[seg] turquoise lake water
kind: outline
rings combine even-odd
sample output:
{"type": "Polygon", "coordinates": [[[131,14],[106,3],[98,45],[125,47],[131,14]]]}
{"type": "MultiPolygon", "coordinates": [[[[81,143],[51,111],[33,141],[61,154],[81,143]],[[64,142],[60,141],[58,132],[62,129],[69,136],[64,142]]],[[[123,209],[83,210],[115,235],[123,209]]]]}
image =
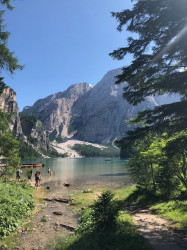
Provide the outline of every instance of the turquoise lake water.
{"type": "Polygon", "coordinates": [[[42,158],[40,159],[28,159],[21,162],[24,163],[41,163],[45,165],[45,167],[41,168],[34,169],[34,174],[36,170],[41,172],[42,178],[43,176],[46,181],[48,177],[48,168],[50,168],[52,172],[52,176],[51,176],[49,181],[54,180],[60,184],[65,182],[66,183],[77,183],[88,184],[92,185],[105,182],[109,184],[121,184],[128,185],[130,182],[130,178],[127,170],[125,165],[126,165],[127,160],[122,160],[119,158],[111,158],[111,161],[105,161],[105,158],[91,158],[93,159],[87,158],[55,158],[46,159],[42,158]],[[54,170],[56,173],[56,175],[53,174],[54,170]]]}

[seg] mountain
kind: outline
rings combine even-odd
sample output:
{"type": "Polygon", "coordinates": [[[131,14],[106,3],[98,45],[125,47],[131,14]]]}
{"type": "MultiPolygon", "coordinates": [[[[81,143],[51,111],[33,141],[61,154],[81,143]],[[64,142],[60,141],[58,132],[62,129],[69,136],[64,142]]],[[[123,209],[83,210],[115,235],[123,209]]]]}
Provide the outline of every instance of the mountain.
{"type": "Polygon", "coordinates": [[[154,96],[147,97],[145,101],[140,104],[136,106],[130,105],[126,100],[122,98],[123,90],[125,83],[120,85],[115,84],[116,79],[115,77],[121,73],[121,69],[114,69],[116,70],[109,71],[95,87],[75,103],[72,109],[75,118],[71,120],[75,130],[76,130],[75,138],[82,140],[97,143],[108,143],[114,140],[123,136],[125,132],[130,129],[126,121],[132,118],[140,111],[147,109],[151,109],[159,105],[179,99],[177,98],[179,97],[166,95],[162,96],[154,96]]]}
{"type": "Polygon", "coordinates": [[[51,140],[56,136],[60,139],[71,136],[69,130],[70,125],[70,121],[72,117],[72,107],[77,100],[79,99],[85,94],[91,90],[91,86],[87,83],[81,83],[77,84],[71,85],[68,89],[63,92],[59,92],[51,95],[43,99],[36,101],[33,106],[29,107],[28,106],[24,108],[22,114],[34,114],[42,123],[45,129],[49,132],[51,140]]]}
{"type": "Polygon", "coordinates": [[[104,76],[100,82],[96,84],[92,89],[88,83],[82,83],[71,85],[66,91],[57,93],[49,96],[34,103],[34,105],[30,107],[25,107],[22,113],[25,114],[35,114],[42,123],[45,129],[48,131],[51,141],[55,139],[62,142],[67,137],[95,143],[110,143],[115,139],[124,136],[125,131],[129,129],[128,125],[126,121],[134,117],[138,111],[154,108],[156,106],[175,101],[179,99],[179,96],[166,94],[162,96],[153,96],[147,97],[145,101],[136,106],[130,105],[127,101],[122,98],[123,88],[126,84],[115,85],[115,76],[121,73],[121,69],[116,69],[110,71],[104,76]]]}
{"type": "Polygon", "coordinates": [[[33,118],[26,116],[28,117],[22,117],[20,118],[18,105],[16,101],[16,94],[14,90],[9,87],[5,87],[0,95],[0,108],[3,112],[11,114],[9,125],[10,130],[14,135],[20,142],[24,150],[37,152],[37,154],[44,156],[42,152],[43,150],[46,151],[53,151],[49,144],[49,140],[45,130],[43,128],[42,122],[36,119],[34,121],[33,118]]]}

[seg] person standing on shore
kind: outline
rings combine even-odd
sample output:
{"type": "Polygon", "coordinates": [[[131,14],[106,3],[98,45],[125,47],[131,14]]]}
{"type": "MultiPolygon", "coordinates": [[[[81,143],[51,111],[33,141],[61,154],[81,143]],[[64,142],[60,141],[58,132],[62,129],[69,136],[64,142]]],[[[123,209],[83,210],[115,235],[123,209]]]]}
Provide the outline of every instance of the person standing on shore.
{"type": "Polygon", "coordinates": [[[20,169],[17,169],[16,174],[16,178],[19,182],[21,177],[22,172],[23,171],[19,168],[20,169]]]}
{"type": "Polygon", "coordinates": [[[49,167],[48,170],[48,176],[51,176],[51,171],[49,167]]]}
{"type": "Polygon", "coordinates": [[[32,169],[28,171],[28,178],[31,182],[32,180],[32,171],[33,173],[32,169]]]}
{"type": "Polygon", "coordinates": [[[39,174],[38,170],[35,174],[35,187],[38,187],[39,183],[39,174]]]}

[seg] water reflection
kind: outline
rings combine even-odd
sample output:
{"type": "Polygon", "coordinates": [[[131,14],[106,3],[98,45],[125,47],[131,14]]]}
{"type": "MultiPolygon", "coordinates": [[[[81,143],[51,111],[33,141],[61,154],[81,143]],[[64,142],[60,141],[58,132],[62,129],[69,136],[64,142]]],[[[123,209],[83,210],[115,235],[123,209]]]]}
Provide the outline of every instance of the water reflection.
{"type": "Polygon", "coordinates": [[[128,184],[130,181],[129,175],[125,165],[127,161],[116,158],[112,158],[111,161],[107,161],[103,158],[92,158],[92,160],[89,159],[91,158],[71,159],[67,158],[45,159],[28,159],[21,162],[24,163],[41,163],[45,164],[45,167],[39,169],[35,169],[34,172],[38,170],[40,171],[42,176],[44,177],[45,181],[52,182],[57,187],[65,183],[90,183],[94,185],[94,183],[103,182],[114,183],[121,183],[128,184]],[[50,168],[52,172],[52,176],[48,176],[48,168],[50,168]],[[53,174],[55,170],[56,175],[53,174]]]}

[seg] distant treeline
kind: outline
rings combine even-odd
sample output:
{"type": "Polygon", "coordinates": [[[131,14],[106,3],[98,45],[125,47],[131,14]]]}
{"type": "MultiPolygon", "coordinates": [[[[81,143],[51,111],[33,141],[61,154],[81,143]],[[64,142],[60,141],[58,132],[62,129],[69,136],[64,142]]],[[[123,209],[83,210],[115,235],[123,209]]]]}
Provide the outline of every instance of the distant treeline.
{"type": "MultiPolygon", "coordinates": [[[[20,139],[19,141],[20,145],[19,156],[21,159],[30,158],[38,158],[42,156],[38,153],[38,152],[25,142],[20,139]]],[[[49,151],[47,151],[41,148],[39,148],[39,151],[45,155],[50,157],[53,158],[57,158],[59,157],[64,158],[68,156],[65,152],[65,154],[59,154],[56,150],[51,148],[51,150],[49,151]]]]}
{"type": "Polygon", "coordinates": [[[120,149],[110,146],[105,147],[107,148],[98,148],[91,145],[84,145],[76,144],[71,148],[83,156],[90,157],[119,157],[120,155],[120,149]]]}
{"type": "Polygon", "coordinates": [[[31,146],[26,143],[27,142],[20,141],[20,146],[19,155],[21,159],[28,158],[36,158],[40,157],[40,154],[34,150],[31,146]]]}

